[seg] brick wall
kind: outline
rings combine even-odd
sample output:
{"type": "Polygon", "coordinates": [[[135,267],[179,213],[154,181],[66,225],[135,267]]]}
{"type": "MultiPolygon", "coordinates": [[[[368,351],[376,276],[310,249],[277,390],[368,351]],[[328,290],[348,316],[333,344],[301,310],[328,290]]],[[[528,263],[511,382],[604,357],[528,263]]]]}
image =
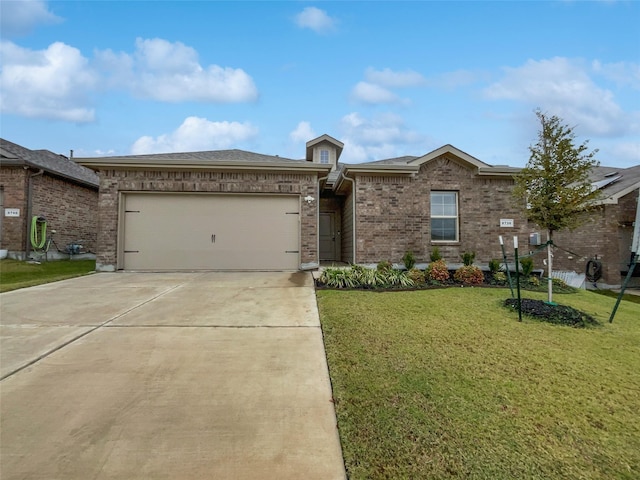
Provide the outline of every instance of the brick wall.
{"type": "Polygon", "coordinates": [[[477,176],[470,167],[444,155],[423,165],[416,177],[386,177],[358,175],[356,182],[357,262],[374,263],[384,259],[400,263],[405,251],[413,251],[419,263],[427,261],[433,248],[437,246],[446,261],[452,263],[461,263],[460,255],[466,251],[476,251],[476,263],[486,263],[493,258],[502,258],[498,236],[503,235],[511,246],[511,237],[518,234],[521,247],[527,243],[530,230],[511,195],[513,181],[510,177],[490,178],[477,176]],[[430,191],[458,191],[459,203],[459,242],[432,242],[430,228],[430,191]],[[514,219],[514,228],[500,228],[500,219],[514,219]]]}
{"type": "Polygon", "coordinates": [[[51,176],[46,173],[37,175],[32,170],[21,168],[1,168],[1,183],[3,188],[4,208],[20,208],[20,217],[2,217],[2,247],[8,249],[14,257],[23,258],[29,240],[27,230],[30,221],[27,202],[28,192],[28,180],[31,175],[32,189],[32,215],[42,216],[47,219],[48,234],[52,230],[57,230],[54,239],[61,250],[70,242],[80,240],[87,250],[95,252],[97,231],[97,220],[96,215],[98,199],[97,189],[92,189],[51,176]]]}
{"type": "Polygon", "coordinates": [[[65,246],[72,242],[77,242],[83,245],[85,250],[95,253],[97,236],[97,219],[96,214],[98,202],[98,194],[97,190],[45,175],[33,177],[32,214],[44,217],[47,221],[48,230],[57,230],[53,237],[59,249],[64,253],[65,246]]]}
{"type": "MultiPolygon", "coordinates": [[[[100,172],[101,181],[98,209],[99,232],[97,242],[97,269],[109,270],[117,268],[118,246],[117,242],[118,226],[119,192],[143,192],[147,191],[178,192],[245,193],[299,194],[302,198],[309,196],[318,199],[317,175],[305,173],[265,173],[202,171],[148,171],[126,170],[105,170],[100,172]]],[[[302,201],[300,219],[301,226],[300,253],[301,264],[318,263],[317,244],[317,202],[309,203],[302,201]]]]}
{"type": "Polygon", "coordinates": [[[620,271],[626,269],[630,256],[631,239],[633,234],[633,224],[637,207],[638,189],[621,198],[617,204],[606,204],[587,214],[582,215],[581,226],[573,230],[566,230],[554,233],[554,242],[556,246],[554,257],[554,269],[563,270],[573,270],[579,273],[584,273],[587,261],[596,256],[602,262],[603,270],[603,276],[601,282],[610,285],[621,285],[621,278],[620,271]]]}
{"type": "Polygon", "coordinates": [[[4,211],[0,212],[2,216],[2,230],[0,242],[1,248],[7,249],[14,254],[24,252],[25,247],[27,207],[27,174],[30,172],[21,167],[19,168],[3,167],[0,171],[0,182],[3,192],[3,208],[13,208],[20,209],[20,217],[4,217],[4,211]]]}

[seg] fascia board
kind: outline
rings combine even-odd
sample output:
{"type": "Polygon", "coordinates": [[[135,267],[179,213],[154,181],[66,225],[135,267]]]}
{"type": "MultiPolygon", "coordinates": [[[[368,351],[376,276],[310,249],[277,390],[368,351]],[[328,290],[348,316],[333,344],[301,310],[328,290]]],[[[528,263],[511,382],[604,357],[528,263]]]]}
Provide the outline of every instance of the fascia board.
{"type": "Polygon", "coordinates": [[[620,191],[607,197],[602,200],[593,203],[596,205],[617,204],[619,199],[634,191],[635,190],[640,189],[640,182],[636,182],[635,184],[631,185],[620,191]]]}

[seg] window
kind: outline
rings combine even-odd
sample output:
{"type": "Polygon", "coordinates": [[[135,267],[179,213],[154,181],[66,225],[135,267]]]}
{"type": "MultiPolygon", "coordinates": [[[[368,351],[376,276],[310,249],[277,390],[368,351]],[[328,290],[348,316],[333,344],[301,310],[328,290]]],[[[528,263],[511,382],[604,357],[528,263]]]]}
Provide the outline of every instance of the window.
{"type": "Polygon", "coordinates": [[[457,192],[441,192],[435,191],[431,193],[431,240],[435,242],[458,242],[458,196],[457,192]]]}
{"type": "Polygon", "coordinates": [[[327,150],[321,150],[320,153],[320,163],[323,164],[328,164],[329,162],[329,151],[327,150]]]}

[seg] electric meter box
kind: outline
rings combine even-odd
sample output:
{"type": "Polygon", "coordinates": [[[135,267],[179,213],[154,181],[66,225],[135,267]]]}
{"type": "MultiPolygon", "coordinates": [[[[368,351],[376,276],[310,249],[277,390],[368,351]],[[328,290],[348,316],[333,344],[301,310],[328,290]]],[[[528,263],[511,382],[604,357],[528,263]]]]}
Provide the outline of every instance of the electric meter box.
{"type": "Polygon", "coordinates": [[[531,233],[529,236],[529,245],[533,246],[537,246],[541,245],[541,242],[540,233],[531,233]]]}

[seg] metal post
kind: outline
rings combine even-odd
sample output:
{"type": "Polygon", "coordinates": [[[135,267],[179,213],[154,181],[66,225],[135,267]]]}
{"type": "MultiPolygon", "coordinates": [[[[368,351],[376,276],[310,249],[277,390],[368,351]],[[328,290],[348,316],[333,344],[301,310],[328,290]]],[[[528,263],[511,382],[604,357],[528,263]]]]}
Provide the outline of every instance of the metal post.
{"type": "Polygon", "coordinates": [[[518,237],[514,236],[515,263],[516,271],[517,293],[517,300],[519,319],[520,323],[522,321],[521,300],[520,281],[520,277],[518,264],[518,237]]]}
{"type": "Polygon", "coordinates": [[[511,298],[514,298],[514,294],[512,281],[509,267],[505,250],[503,238],[500,234],[499,239],[499,240],[502,252],[505,267],[511,294],[511,298]]]}

